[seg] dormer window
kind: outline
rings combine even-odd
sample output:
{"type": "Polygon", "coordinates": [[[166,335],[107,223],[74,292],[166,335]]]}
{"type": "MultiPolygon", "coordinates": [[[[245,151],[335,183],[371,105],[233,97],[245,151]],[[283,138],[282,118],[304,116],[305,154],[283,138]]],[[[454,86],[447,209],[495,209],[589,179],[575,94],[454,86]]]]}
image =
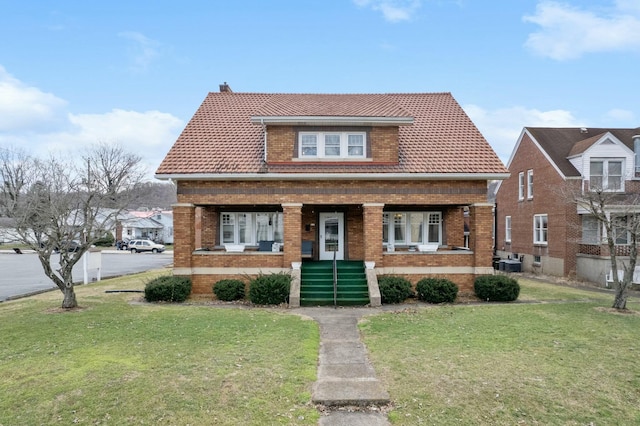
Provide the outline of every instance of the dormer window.
{"type": "Polygon", "coordinates": [[[329,159],[334,158],[338,159],[351,158],[365,158],[366,148],[366,132],[299,132],[299,158],[322,158],[329,159]]]}
{"type": "Polygon", "coordinates": [[[590,189],[595,191],[599,190],[616,192],[620,191],[624,191],[623,182],[624,184],[623,173],[624,168],[622,159],[594,159],[590,161],[590,189]]]}

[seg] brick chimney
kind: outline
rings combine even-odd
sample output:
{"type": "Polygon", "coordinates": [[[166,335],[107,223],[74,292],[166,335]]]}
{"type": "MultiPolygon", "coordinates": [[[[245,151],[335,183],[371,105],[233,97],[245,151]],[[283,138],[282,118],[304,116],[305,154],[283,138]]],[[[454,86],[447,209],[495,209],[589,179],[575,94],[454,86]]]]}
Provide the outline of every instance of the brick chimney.
{"type": "Polygon", "coordinates": [[[222,83],[224,84],[219,85],[219,90],[221,93],[225,92],[230,93],[232,93],[232,91],[230,87],[227,83],[227,82],[222,83]]]}

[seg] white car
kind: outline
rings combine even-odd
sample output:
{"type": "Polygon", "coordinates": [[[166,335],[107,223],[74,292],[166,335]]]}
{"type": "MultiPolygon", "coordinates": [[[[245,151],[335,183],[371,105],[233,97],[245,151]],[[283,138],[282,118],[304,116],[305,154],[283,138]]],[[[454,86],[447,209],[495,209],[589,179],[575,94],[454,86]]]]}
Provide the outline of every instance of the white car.
{"type": "Polygon", "coordinates": [[[158,244],[150,240],[131,240],[128,244],[128,249],[131,253],[135,253],[149,251],[153,253],[160,253],[165,250],[165,246],[161,244],[158,244]]]}

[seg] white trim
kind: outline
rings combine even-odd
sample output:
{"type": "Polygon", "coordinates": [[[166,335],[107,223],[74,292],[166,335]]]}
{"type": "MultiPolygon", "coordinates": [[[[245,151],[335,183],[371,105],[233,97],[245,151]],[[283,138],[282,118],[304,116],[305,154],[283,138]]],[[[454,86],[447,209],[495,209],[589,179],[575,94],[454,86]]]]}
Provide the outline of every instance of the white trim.
{"type": "Polygon", "coordinates": [[[389,274],[423,274],[427,275],[436,274],[462,274],[485,275],[493,275],[495,271],[494,271],[493,267],[475,267],[471,266],[451,267],[444,266],[440,267],[390,267],[376,268],[375,270],[378,275],[389,274]]]}
{"type": "MultiPolygon", "coordinates": [[[[549,223],[548,214],[544,213],[540,214],[533,214],[533,245],[548,245],[549,239],[549,223]],[[546,240],[537,239],[541,235],[538,235],[539,231],[541,233],[545,228],[542,227],[538,228],[536,227],[537,223],[536,222],[537,218],[543,219],[543,216],[546,220],[546,240]]],[[[542,226],[542,221],[540,223],[542,226]]]]}
{"type": "Polygon", "coordinates": [[[328,161],[357,160],[362,160],[367,159],[367,136],[366,132],[360,131],[302,131],[298,133],[298,160],[313,161],[317,159],[328,161]],[[349,136],[357,136],[361,137],[362,147],[362,153],[358,155],[349,155],[349,136]],[[331,136],[338,136],[338,155],[327,154],[327,138],[331,136]],[[305,146],[302,139],[306,136],[313,136],[315,153],[314,155],[304,153],[305,146]]]}
{"type": "Polygon", "coordinates": [[[255,181],[276,180],[293,181],[312,180],[316,181],[331,180],[500,180],[507,179],[511,173],[225,173],[221,174],[205,173],[185,174],[157,174],[153,177],[160,180],[188,180],[221,181],[231,180],[242,181],[255,181]]]}
{"type": "Polygon", "coordinates": [[[250,120],[252,124],[303,125],[363,125],[390,126],[411,125],[415,122],[413,117],[379,117],[349,116],[252,116],[250,120]]]}

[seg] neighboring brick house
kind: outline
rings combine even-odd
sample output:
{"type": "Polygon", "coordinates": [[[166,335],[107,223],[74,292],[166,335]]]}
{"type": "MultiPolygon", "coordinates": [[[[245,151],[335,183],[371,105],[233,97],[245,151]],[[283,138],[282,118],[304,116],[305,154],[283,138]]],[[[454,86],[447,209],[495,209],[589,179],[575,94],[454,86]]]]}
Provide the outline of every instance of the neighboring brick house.
{"type": "Polygon", "coordinates": [[[291,94],[235,93],[222,84],[220,93],[209,93],[157,170],[156,177],[176,182],[178,203],[174,207],[174,274],[192,276],[194,293],[210,293],[213,282],[228,277],[242,278],[260,273],[290,271],[295,274],[304,257],[311,260],[340,259],[362,261],[377,274],[404,274],[414,281],[425,276],[448,277],[466,291],[471,291],[475,275],[492,273],[492,204],[487,203],[487,181],[506,178],[508,171],[450,93],[398,94],[291,94]],[[469,250],[465,250],[464,211],[469,213],[469,250]],[[424,252],[429,242],[437,248],[437,252],[424,252]]]}
{"type": "MultiPolygon", "coordinates": [[[[497,213],[496,242],[497,253],[500,257],[522,258],[524,271],[572,277],[603,283],[605,274],[610,270],[607,245],[603,242],[603,231],[597,221],[568,197],[566,190],[578,192],[594,184],[619,194],[624,206],[624,198],[640,192],[640,136],[640,129],[570,128],[544,128],[524,127],[507,164],[511,177],[499,183],[496,198],[497,213]]],[[[618,239],[618,254],[624,256],[628,249],[628,240],[621,235],[618,239]]],[[[626,206],[626,212],[635,207],[626,206]]]]}

